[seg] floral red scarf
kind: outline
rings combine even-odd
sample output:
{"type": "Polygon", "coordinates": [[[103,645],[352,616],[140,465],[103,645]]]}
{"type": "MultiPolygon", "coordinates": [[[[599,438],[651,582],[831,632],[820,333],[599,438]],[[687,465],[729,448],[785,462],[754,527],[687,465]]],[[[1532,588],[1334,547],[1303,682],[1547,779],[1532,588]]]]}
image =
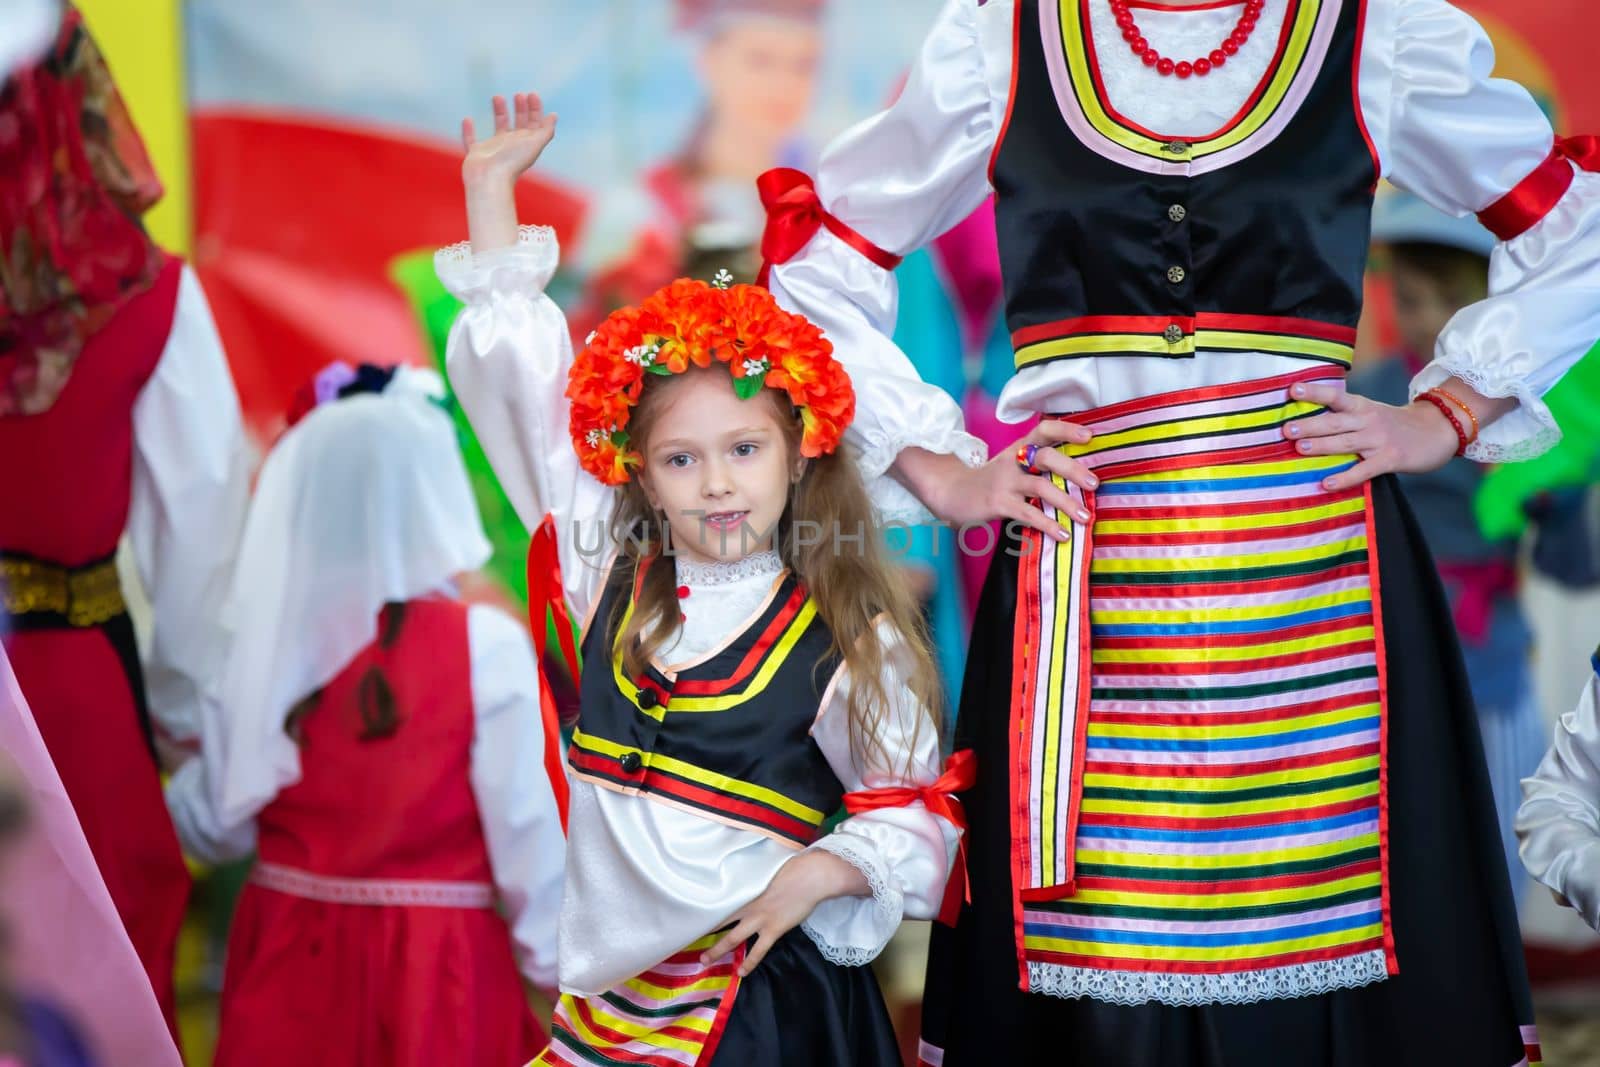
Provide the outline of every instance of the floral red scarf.
{"type": "Polygon", "coordinates": [[[18,72],[0,88],[0,417],[35,414],[48,410],[64,388],[86,340],[132,298],[151,286],[163,260],[139,219],[163,192],[101,53],[85,29],[81,15],[68,6],[54,47],[35,65],[18,72]]]}

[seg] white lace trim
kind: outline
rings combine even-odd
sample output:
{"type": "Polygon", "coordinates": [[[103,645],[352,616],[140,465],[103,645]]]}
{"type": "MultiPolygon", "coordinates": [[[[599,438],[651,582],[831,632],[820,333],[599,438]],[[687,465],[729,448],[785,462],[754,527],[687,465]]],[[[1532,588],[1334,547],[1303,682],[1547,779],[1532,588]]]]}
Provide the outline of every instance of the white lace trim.
{"type": "Polygon", "coordinates": [[[1234,974],[1179,974],[1113,971],[1029,962],[1030,991],[1063,998],[1087,997],[1118,1005],[1129,1006],[1155,1002],[1175,1006],[1195,1006],[1211,1004],[1242,1004],[1302,997],[1368,985],[1388,978],[1386,958],[1382,949],[1349,957],[1234,974]]]}
{"type": "Polygon", "coordinates": [[[1546,452],[1561,440],[1561,430],[1540,395],[1525,381],[1500,377],[1493,368],[1475,367],[1464,358],[1441,354],[1418,375],[1410,389],[1411,399],[1453,377],[1457,378],[1485,397],[1516,397],[1519,407],[1483,429],[1476,441],[1464,451],[1466,457],[1481,463],[1506,463],[1532,459],[1546,452]]]}
{"type": "Polygon", "coordinates": [[[858,837],[836,832],[815,842],[808,848],[827,851],[857,868],[867,880],[871,891],[873,908],[878,918],[878,941],[874,946],[839,945],[831,941],[813,922],[814,915],[802,922],[802,928],[826,960],[841,966],[864,966],[876,959],[900,924],[904,910],[904,895],[889,884],[888,873],[881,855],[872,843],[858,837]]]}
{"type": "Polygon", "coordinates": [[[465,299],[488,287],[494,271],[506,267],[537,277],[540,290],[547,284],[559,261],[559,243],[554,229],[545,225],[519,224],[516,244],[474,256],[470,241],[459,242],[437,250],[434,256],[435,271],[446,288],[460,298],[465,299]]]}
{"type": "Polygon", "coordinates": [[[679,556],[675,558],[676,576],[680,583],[691,587],[729,585],[752,578],[774,576],[784,571],[784,564],[776,551],[769,550],[751,554],[737,561],[727,562],[714,561],[702,562],[679,556]]]}

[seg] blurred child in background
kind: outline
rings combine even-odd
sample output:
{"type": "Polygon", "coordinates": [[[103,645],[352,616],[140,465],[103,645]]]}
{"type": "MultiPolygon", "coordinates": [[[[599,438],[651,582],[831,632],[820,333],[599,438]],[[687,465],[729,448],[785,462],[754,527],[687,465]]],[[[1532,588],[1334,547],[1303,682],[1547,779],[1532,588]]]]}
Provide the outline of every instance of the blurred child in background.
{"type": "MultiPolygon", "coordinates": [[[[1488,467],[1459,456],[1431,473],[1397,475],[1415,512],[1445,586],[1464,653],[1468,678],[1478,713],[1492,789],[1515,895],[1520,905],[1527,883],[1518,865],[1513,821],[1520,798],[1520,781],[1536,767],[1545,742],[1530,667],[1532,634],[1520,603],[1516,540],[1489,541],[1481,534],[1472,504],[1488,467]]],[[[1440,332],[1456,312],[1487,297],[1489,258],[1497,239],[1473,217],[1452,218],[1409,193],[1390,189],[1378,198],[1373,214],[1373,240],[1386,259],[1401,347],[1375,362],[1358,366],[1349,378],[1349,390],[1385,403],[1406,404],[1410,382],[1434,351],[1440,332]]]]}
{"type": "Polygon", "coordinates": [[[182,767],[167,790],[175,821],[189,850],[209,860],[238,856],[259,841],[257,862],[234,919],[223,989],[216,1065],[238,1067],[269,1063],[517,1064],[537,1053],[546,1040],[528,1005],[522,978],[544,990],[555,985],[554,941],[565,847],[557,807],[542,761],[546,738],[533,648],[522,625],[497,610],[457,600],[452,580],[481,566],[489,554],[451,422],[437,401],[443,386],[432,373],[334,364],[317,377],[264,466],[247,525],[231,602],[234,639],[217,699],[202,729],[202,757],[182,767]]]}

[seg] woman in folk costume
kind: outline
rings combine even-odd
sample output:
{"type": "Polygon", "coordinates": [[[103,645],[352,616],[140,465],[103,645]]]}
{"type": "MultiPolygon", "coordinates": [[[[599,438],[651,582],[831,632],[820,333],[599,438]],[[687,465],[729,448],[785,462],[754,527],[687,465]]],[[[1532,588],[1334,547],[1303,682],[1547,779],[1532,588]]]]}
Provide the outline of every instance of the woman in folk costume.
{"type": "Polygon", "coordinates": [[[1459,450],[1484,461],[1537,454],[1558,434],[1540,397],[1600,334],[1600,187],[1593,141],[1556,141],[1535,102],[1518,86],[1490,79],[1491,49],[1479,26],[1443,0],[1247,0],[1243,4],[1105,0],[947,0],[901,100],[830,147],[815,182],[790,172],[765,176],[772,291],[827,331],[865,399],[854,430],[870,473],[890,468],[941,517],[963,523],[1005,516],[1026,529],[992,569],[978,609],[956,741],[978,749],[979,785],[970,795],[972,898],[954,931],[935,930],[924,1017],[927,1063],[1034,1062],[1147,1066],[1414,1063],[1507,1067],[1537,1056],[1526,979],[1471,699],[1447,608],[1418,530],[1388,471],[1433,469],[1459,450]],[[970,212],[993,189],[1017,371],[1000,398],[1002,417],[1057,416],[990,464],[968,468],[948,452],[960,416],[885,338],[894,310],[892,263],[970,212]],[[1451,213],[1477,212],[1497,235],[1489,298],[1456,315],[1400,408],[1347,396],[1341,388],[1358,318],[1373,187],[1381,174],[1451,213]]]}
{"type": "Polygon", "coordinates": [[[248,460],[236,396],[204,296],[190,269],[152,244],[139,219],[162,192],[106,66],[77,13],[69,9],[49,53],[0,87],[0,456],[0,625],[5,647],[106,882],[164,1010],[171,1016],[173,954],[190,883],[161,795],[155,741],[185,743],[195,735],[201,689],[222,653],[217,611],[245,508],[248,460]],[[154,630],[142,671],[113,558],[126,531],[153,611],[154,630]]]}
{"type": "Polygon", "coordinates": [[[906,915],[926,918],[941,908],[962,820],[948,795],[963,784],[963,757],[941,776],[938,738],[928,709],[940,686],[914,606],[883,558],[868,499],[853,466],[834,451],[855,406],[850,383],[816,329],[753,286],[714,287],[683,279],[606,319],[574,360],[564,315],[543,292],[559,256],[551,230],[517,226],[511,188],[554,134],[536,96],[517,96],[514,119],[496,98],[496,135],[475,144],[468,122],[464,168],[471,240],[436,257],[441,280],[467,304],[448,342],[449,374],[512,501],[531,529],[553,518],[565,607],[586,623],[579,720],[568,759],[572,783],[569,856],[558,951],[562,997],[544,1064],[892,1065],[901,1062],[887,1013],[868,967],[906,915]],[[820,831],[842,802],[849,814],[831,834],[820,831]]]}
{"type": "Polygon", "coordinates": [[[454,577],[481,567],[489,552],[436,374],[335,364],[318,376],[311,396],[262,469],[245,532],[229,608],[234,638],[216,700],[202,726],[202,757],[183,766],[167,788],[175,821],[189,849],[210,860],[237,857],[256,847],[257,861],[233,921],[222,995],[216,1063],[221,1067],[270,1063],[514,1064],[538,1052],[546,1039],[528,1007],[522,980],[551,989],[564,845],[557,806],[542,764],[546,740],[533,647],[519,623],[492,607],[467,605],[452,595],[454,577]]]}

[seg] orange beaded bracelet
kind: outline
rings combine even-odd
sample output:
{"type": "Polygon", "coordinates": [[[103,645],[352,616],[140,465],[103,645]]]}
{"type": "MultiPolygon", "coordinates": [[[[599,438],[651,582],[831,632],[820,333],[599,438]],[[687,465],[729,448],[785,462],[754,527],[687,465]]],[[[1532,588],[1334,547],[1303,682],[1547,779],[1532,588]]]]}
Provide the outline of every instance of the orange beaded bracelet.
{"type": "Polygon", "coordinates": [[[1457,456],[1463,455],[1470,442],[1465,430],[1448,402],[1440,396],[1432,389],[1419,395],[1417,399],[1431,404],[1441,412],[1451,425],[1458,438],[1457,456]]]}
{"type": "Polygon", "coordinates": [[[1480,422],[1473,409],[1452,391],[1440,386],[1429,391],[1443,396],[1466,414],[1471,424],[1471,432],[1467,442],[1468,446],[1477,440],[1480,430],[1480,422]]]}

